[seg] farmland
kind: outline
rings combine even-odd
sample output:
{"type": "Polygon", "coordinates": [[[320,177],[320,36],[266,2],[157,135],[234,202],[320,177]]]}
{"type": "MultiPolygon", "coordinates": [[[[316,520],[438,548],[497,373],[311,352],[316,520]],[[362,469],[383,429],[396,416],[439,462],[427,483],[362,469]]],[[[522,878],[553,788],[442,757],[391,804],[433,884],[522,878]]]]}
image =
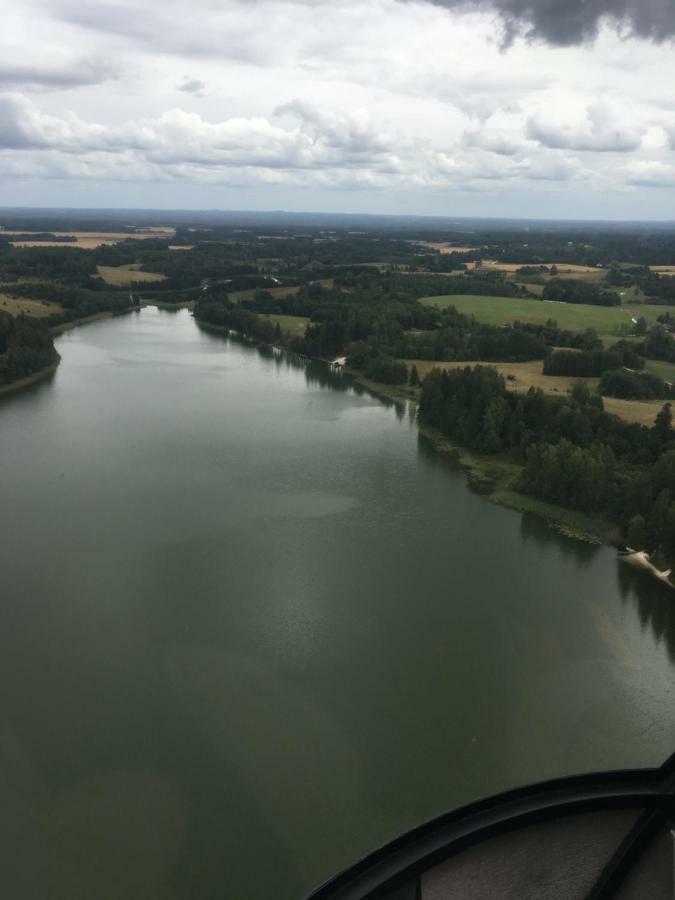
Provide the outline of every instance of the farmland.
{"type": "Polygon", "coordinates": [[[62,311],[62,307],[56,303],[30,299],[16,298],[0,293],[0,310],[7,312],[14,316],[22,314],[37,318],[42,318],[62,311]]]}
{"type": "Polygon", "coordinates": [[[422,298],[421,303],[443,309],[453,306],[461,313],[474,316],[481,324],[504,325],[517,321],[542,324],[551,319],[555,320],[560,328],[576,331],[594,328],[606,343],[620,338],[623,325],[632,327],[631,319],[642,315],[652,325],[665,310],[661,306],[644,304],[616,307],[605,307],[518,298],[500,297],[477,295],[448,295],[422,298]]]}
{"type": "Polygon", "coordinates": [[[176,229],[168,227],[139,232],[112,232],[61,231],[49,232],[56,238],[74,238],[75,240],[64,241],[54,240],[31,240],[30,237],[24,237],[29,233],[25,231],[4,231],[2,235],[21,235],[21,239],[11,241],[13,247],[53,247],[83,249],[92,250],[104,245],[111,245],[126,240],[143,240],[163,238],[174,238],[176,229]]]}
{"type": "MultiPolygon", "coordinates": [[[[416,365],[420,379],[434,368],[450,370],[479,365],[488,366],[497,370],[506,380],[507,389],[524,394],[532,387],[542,389],[545,393],[559,396],[569,392],[574,384],[580,381],[586,383],[590,391],[595,391],[599,382],[598,378],[580,378],[544,375],[542,361],[533,361],[522,363],[489,363],[473,361],[463,361],[443,362],[424,360],[405,360],[408,366],[416,365]]],[[[603,400],[606,411],[616,415],[626,421],[651,426],[654,422],[655,416],[663,406],[663,402],[645,402],[604,397],[603,400]]]]}

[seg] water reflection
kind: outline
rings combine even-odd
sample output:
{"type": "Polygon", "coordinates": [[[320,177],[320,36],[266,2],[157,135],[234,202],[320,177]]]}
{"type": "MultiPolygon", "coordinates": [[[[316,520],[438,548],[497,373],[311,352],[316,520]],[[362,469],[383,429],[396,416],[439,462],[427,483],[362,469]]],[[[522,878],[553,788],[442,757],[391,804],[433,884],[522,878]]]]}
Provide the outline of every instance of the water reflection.
{"type": "Polygon", "coordinates": [[[20,388],[0,394],[0,406],[10,402],[15,398],[20,395],[24,397],[33,395],[34,396],[51,388],[56,377],[58,368],[42,378],[38,381],[20,388]]]}
{"type": "Polygon", "coordinates": [[[525,512],[521,514],[520,533],[524,543],[531,542],[542,548],[549,545],[554,546],[565,556],[572,558],[580,566],[588,566],[593,560],[600,549],[599,545],[573,538],[561,538],[561,532],[541,517],[531,512],[525,512]]]}
{"type": "Polygon", "coordinates": [[[667,649],[670,660],[675,663],[675,596],[673,590],[661,584],[647,573],[631,566],[617,559],[619,588],[623,602],[630,600],[634,601],[643,630],[649,627],[658,643],[663,643],[667,649]]]}

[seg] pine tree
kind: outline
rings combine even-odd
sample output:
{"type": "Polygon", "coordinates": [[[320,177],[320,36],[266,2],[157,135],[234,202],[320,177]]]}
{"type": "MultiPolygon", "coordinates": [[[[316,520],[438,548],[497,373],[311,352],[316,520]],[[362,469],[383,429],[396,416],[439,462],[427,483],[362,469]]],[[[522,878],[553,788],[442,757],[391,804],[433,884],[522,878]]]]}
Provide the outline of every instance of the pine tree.
{"type": "Polygon", "coordinates": [[[669,440],[672,435],[672,420],[671,405],[668,401],[663,407],[656,417],[654,427],[654,431],[660,438],[663,443],[669,440]]]}
{"type": "Polygon", "coordinates": [[[420,385],[420,381],[416,365],[413,363],[410,373],[409,383],[411,387],[416,387],[420,385]]]}
{"type": "Polygon", "coordinates": [[[644,517],[638,514],[633,517],[628,524],[627,535],[627,540],[630,547],[637,550],[642,550],[646,548],[647,540],[647,535],[645,521],[644,517]]]}

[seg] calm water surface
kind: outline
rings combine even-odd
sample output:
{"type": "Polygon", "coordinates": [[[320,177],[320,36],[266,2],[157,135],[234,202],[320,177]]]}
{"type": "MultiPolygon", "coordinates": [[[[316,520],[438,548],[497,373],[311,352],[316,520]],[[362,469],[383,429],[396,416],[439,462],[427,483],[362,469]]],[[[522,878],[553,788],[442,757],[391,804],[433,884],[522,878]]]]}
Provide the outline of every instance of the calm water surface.
{"type": "Polygon", "coordinates": [[[613,551],[563,539],[538,520],[496,507],[469,490],[465,477],[427,449],[407,411],[384,405],[319,367],[306,369],[201,331],[188,313],[144,312],[79,328],[58,339],[63,361],[52,382],[0,402],[0,576],[0,814],[3,896],[19,900],[216,900],[296,900],[331,873],[402,830],[471,799],[522,783],[581,770],[660,763],[674,748],[675,599],[662,586],[618,563],[613,551]]]}

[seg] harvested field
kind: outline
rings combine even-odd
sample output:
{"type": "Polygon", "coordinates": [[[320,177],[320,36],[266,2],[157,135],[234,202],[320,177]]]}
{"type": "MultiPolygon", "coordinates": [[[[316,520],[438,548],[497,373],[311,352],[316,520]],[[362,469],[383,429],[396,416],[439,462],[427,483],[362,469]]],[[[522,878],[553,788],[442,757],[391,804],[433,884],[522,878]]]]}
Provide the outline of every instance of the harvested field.
{"type": "MultiPolygon", "coordinates": [[[[507,389],[525,394],[531,387],[540,388],[547,394],[560,396],[569,392],[576,382],[585,382],[591,391],[595,391],[599,382],[598,378],[579,378],[560,376],[547,376],[543,374],[543,364],[540,360],[521,363],[498,363],[467,361],[442,362],[423,360],[405,360],[407,366],[416,365],[420,379],[433,369],[437,368],[449,370],[479,365],[492,367],[505,377],[507,389]],[[513,376],[513,380],[508,380],[509,375],[513,376]]],[[[625,421],[651,426],[657,414],[663,405],[663,401],[645,402],[603,397],[604,406],[606,411],[616,415],[625,421]]]]}
{"type": "Polygon", "coordinates": [[[186,251],[194,249],[194,245],[168,245],[168,249],[172,251],[186,251]]]}
{"type": "Polygon", "coordinates": [[[414,241],[413,243],[419,246],[426,247],[431,249],[438,250],[441,254],[460,253],[474,252],[480,250],[480,247],[462,246],[455,246],[445,242],[414,241]]]}
{"type": "Polygon", "coordinates": [[[116,286],[126,286],[132,283],[137,282],[151,283],[165,280],[167,277],[159,273],[155,273],[140,271],[137,267],[138,264],[130,264],[117,267],[97,266],[98,273],[103,280],[108,284],[116,286]]]}
{"type": "Polygon", "coordinates": [[[63,308],[60,304],[37,300],[20,298],[14,298],[4,294],[0,293],[0,311],[8,312],[15,317],[23,313],[29,316],[40,318],[48,316],[55,313],[61,312],[63,308]]]}
{"type": "Polygon", "coordinates": [[[523,267],[533,267],[536,265],[543,265],[548,267],[557,266],[559,276],[566,276],[575,277],[592,274],[599,277],[604,277],[606,270],[595,267],[578,265],[563,263],[544,263],[540,264],[524,263],[505,263],[495,260],[482,260],[481,265],[481,269],[492,270],[498,270],[512,273],[523,267]]]}
{"type": "MultiPolygon", "coordinates": [[[[12,245],[18,247],[66,247],[82,249],[94,249],[102,245],[110,245],[127,239],[142,240],[170,237],[175,236],[175,229],[170,228],[135,233],[119,232],[48,232],[58,237],[75,237],[76,241],[61,242],[57,241],[33,241],[29,239],[12,241],[12,245]]],[[[4,235],[20,234],[24,235],[31,233],[24,231],[3,231],[4,235]]]]}

